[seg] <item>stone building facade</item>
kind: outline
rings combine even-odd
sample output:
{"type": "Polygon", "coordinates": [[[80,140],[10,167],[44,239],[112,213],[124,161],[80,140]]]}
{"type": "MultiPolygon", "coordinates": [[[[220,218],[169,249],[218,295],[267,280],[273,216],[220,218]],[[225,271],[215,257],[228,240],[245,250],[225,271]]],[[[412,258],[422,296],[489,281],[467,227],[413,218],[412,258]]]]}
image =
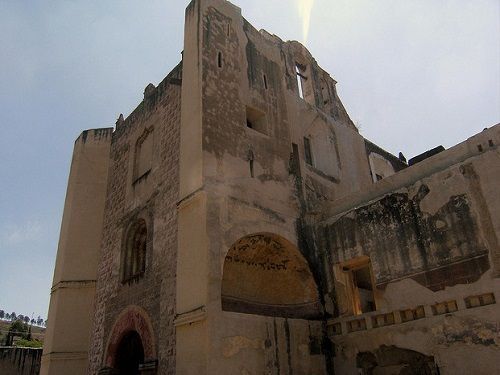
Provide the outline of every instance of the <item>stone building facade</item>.
{"type": "Polygon", "coordinates": [[[317,63],[304,46],[253,28],[241,15],[241,10],[225,0],[193,0],[186,9],[183,60],[158,86],[147,85],[142,103],[125,119],[120,115],[115,128],[87,130],[77,139],[70,174],[50,306],[46,344],[42,361],[42,374],[370,374],[492,374],[500,372],[499,326],[500,226],[500,202],[498,198],[500,125],[493,127],[452,148],[410,165],[360,136],[336,93],[336,82],[317,63]]]}

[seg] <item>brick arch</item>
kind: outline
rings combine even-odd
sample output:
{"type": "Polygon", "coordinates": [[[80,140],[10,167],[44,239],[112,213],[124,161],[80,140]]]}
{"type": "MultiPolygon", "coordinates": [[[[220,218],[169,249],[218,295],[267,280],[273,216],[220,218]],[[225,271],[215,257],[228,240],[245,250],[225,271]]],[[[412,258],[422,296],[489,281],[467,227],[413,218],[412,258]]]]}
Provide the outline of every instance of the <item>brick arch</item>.
{"type": "Polygon", "coordinates": [[[123,310],[117,318],[114,324],[106,346],[105,362],[106,366],[112,368],[115,364],[117,350],[121,340],[127,333],[134,331],[138,333],[141,339],[144,351],[144,356],[145,360],[157,359],[154,335],[150,317],[145,310],[138,306],[129,306],[123,310]]]}

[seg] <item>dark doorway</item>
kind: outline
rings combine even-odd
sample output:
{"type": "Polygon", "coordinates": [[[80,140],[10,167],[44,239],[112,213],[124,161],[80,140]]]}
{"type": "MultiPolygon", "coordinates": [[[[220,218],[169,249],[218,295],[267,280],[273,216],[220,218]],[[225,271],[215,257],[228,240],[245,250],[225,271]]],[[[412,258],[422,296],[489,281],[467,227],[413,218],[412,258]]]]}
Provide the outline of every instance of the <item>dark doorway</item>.
{"type": "Polygon", "coordinates": [[[355,288],[357,303],[362,313],[370,312],[376,310],[374,297],[373,290],[371,273],[370,268],[368,264],[363,267],[352,271],[352,275],[353,281],[355,288]]]}
{"type": "Polygon", "coordinates": [[[136,331],[131,331],[124,335],[119,344],[117,351],[115,363],[115,367],[120,375],[139,375],[139,364],[144,363],[144,351],[141,339],[139,335],[136,331]]]}

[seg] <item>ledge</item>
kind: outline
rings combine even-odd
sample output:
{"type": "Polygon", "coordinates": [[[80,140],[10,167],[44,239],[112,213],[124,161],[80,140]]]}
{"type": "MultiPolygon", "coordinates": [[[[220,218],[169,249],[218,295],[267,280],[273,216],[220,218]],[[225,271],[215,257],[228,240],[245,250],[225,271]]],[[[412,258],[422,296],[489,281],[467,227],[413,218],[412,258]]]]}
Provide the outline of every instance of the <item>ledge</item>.
{"type": "Polygon", "coordinates": [[[464,295],[455,299],[450,299],[442,301],[437,301],[433,304],[428,304],[424,303],[416,306],[403,308],[392,311],[382,310],[378,310],[361,314],[329,319],[327,323],[329,333],[328,334],[331,339],[336,336],[344,336],[359,332],[364,332],[385,327],[396,326],[407,323],[434,318],[441,315],[448,315],[473,308],[478,308],[496,304],[496,299],[495,292],[484,292],[478,295],[464,295]],[[391,315],[393,319],[381,324],[377,318],[391,315]],[[415,311],[420,310],[418,314],[415,311]]]}
{"type": "Polygon", "coordinates": [[[69,288],[73,289],[94,288],[96,284],[96,280],[61,280],[52,286],[51,290],[51,294],[56,291],[56,290],[69,288]]]}
{"type": "Polygon", "coordinates": [[[205,320],[207,316],[206,308],[205,304],[195,309],[181,314],[177,314],[174,320],[174,326],[177,327],[187,325],[205,320]]]}

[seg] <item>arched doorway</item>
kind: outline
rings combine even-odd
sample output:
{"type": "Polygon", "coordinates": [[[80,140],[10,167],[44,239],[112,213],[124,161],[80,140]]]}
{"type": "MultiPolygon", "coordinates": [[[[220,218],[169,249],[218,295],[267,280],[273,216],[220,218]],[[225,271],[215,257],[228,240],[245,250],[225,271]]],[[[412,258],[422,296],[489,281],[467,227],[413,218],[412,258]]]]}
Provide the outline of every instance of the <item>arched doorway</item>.
{"type": "Polygon", "coordinates": [[[142,371],[147,370],[151,373],[155,373],[157,366],[157,358],[154,335],[151,320],[145,310],[138,306],[132,305],[123,310],[117,318],[109,335],[103,368],[109,370],[111,374],[139,374],[139,364],[142,364],[142,371]]]}
{"type": "Polygon", "coordinates": [[[284,238],[273,233],[259,233],[243,237],[231,246],[225,258],[221,291],[222,297],[222,310],[228,311],[270,316],[307,319],[320,317],[322,310],[317,286],[307,262],[296,246],[284,238]]]}
{"type": "Polygon", "coordinates": [[[130,331],[123,336],[118,345],[115,361],[114,369],[118,370],[120,375],[139,375],[139,365],[144,363],[144,350],[140,336],[136,331],[130,331]]]}

